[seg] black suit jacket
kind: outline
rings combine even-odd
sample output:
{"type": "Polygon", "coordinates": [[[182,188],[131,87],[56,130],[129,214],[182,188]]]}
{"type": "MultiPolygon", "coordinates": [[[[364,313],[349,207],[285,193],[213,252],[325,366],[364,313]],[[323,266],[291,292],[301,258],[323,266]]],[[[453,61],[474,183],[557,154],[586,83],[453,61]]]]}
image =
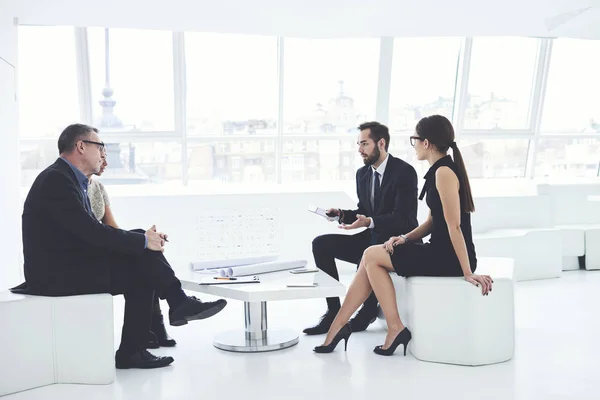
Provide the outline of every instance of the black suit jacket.
{"type": "Polygon", "coordinates": [[[386,241],[392,236],[408,233],[418,226],[417,213],[417,197],[418,183],[416,171],[411,165],[404,161],[394,157],[390,153],[381,185],[381,194],[379,203],[373,209],[370,202],[373,174],[372,166],[364,166],[357,171],[356,178],[358,200],[358,208],[354,210],[343,210],[343,218],[340,222],[351,225],[356,219],[356,215],[360,214],[372,218],[374,223],[374,231],[377,235],[377,242],[382,243],[386,241]]]}
{"type": "Polygon", "coordinates": [[[22,234],[24,258],[24,271],[26,282],[13,290],[14,292],[54,296],[109,292],[111,258],[140,255],[144,251],[145,239],[144,234],[115,229],[99,222],[85,210],[83,195],[74,173],[66,162],[59,158],[55,163],[40,173],[34,182],[25,201],[22,219],[22,234]]]}

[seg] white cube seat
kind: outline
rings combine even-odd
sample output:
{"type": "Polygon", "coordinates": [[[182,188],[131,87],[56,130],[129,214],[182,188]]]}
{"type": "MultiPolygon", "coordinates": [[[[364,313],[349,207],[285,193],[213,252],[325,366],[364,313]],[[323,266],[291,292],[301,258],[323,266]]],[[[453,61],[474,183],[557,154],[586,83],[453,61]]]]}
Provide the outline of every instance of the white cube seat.
{"type": "MultiPolygon", "coordinates": [[[[512,359],[514,352],[514,281],[513,276],[514,260],[505,258],[481,258],[478,262],[477,273],[490,275],[494,281],[492,292],[487,296],[482,296],[481,289],[467,282],[461,277],[420,277],[402,278],[392,271],[391,276],[395,287],[399,311],[404,323],[412,331],[412,340],[409,345],[409,351],[418,359],[425,361],[474,366],[503,362],[512,359]]],[[[379,316],[381,324],[386,328],[384,316],[380,310],[379,316]]]]}
{"type": "Polygon", "coordinates": [[[0,360],[12,360],[2,368],[0,383],[0,396],[42,386],[61,383],[84,384],[109,384],[113,382],[115,374],[114,359],[114,338],[113,303],[111,294],[101,294],[61,297],[52,297],[20,295],[6,291],[0,293],[0,318],[3,322],[3,326],[0,330],[0,360]]]}

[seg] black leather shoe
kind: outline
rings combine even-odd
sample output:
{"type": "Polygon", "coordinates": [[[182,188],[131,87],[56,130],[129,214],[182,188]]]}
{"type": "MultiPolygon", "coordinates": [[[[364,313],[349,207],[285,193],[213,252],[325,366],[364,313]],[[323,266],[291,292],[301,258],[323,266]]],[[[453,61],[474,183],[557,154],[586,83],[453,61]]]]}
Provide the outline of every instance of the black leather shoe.
{"type": "Polygon", "coordinates": [[[172,347],[176,346],[176,341],[169,336],[166,330],[162,314],[156,314],[158,315],[153,315],[150,333],[154,335],[156,339],[157,345],[161,347],[172,347]]]}
{"type": "Polygon", "coordinates": [[[368,326],[376,320],[377,316],[377,309],[373,310],[368,310],[363,306],[356,315],[356,316],[349,321],[352,332],[360,332],[366,330],[368,326]]]}
{"type": "Polygon", "coordinates": [[[338,310],[333,311],[328,309],[326,313],[322,316],[319,322],[315,326],[304,329],[303,332],[308,335],[316,335],[323,334],[327,333],[334,319],[337,314],[338,310]]]}
{"type": "Polygon", "coordinates": [[[175,360],[171,357],[159,357],[155,356],[146,350],[140,350],[129,356],[122,356],[118,350],[115,357],[116,367],[118,369],[126,369],[135,368],[144,369],[161,368],[169,365],[175,360]]]}
{"type": "Polygon", "coordinates": [[[188,321],[205,319],[213,316],[222,310],[227,304],[226,300],[222,299],[212,302],[203,302],[199,299],[191,295],[188,299],[175,309],[169,311],[170,325],[175,326],[187,325],[188,321]]]}
{"type": "Polygon", "coordinates": [[[149,331],[147,337],[146,349],[158,349],[160,346],[158,339],[155,334],[151,331],[149,331]]]}

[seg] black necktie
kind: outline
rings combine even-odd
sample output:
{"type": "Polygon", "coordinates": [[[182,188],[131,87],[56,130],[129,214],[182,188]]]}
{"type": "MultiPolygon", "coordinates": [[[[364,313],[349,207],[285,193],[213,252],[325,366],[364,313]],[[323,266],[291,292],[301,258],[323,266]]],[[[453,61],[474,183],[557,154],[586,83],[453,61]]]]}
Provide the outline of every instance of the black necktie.
{"type": "Polygon", "coordinates": [[[379,202],[381,193],[380,180],[379,178],[380,176],[379,172],[375,171],[374,171],[373,175],[374,183],[374,202],[373,211],[376,212],[379,202]]]}

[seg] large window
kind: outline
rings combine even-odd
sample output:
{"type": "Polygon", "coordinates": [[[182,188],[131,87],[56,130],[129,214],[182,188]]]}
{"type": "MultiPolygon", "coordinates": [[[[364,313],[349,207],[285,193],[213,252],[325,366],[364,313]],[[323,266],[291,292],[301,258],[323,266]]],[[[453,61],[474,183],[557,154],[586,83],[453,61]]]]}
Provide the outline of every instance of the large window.
{"type": "Polygon", "coordinates": [[[167,31],[153,31],[145,30],[88,28],[89,58],[91,81],[91,94],[94,124],[104,131],[172,131],[174,126],[173,54],[172,33],[167,31]]]}
{"type": "Polygon", "coordinates": [[[584,133],[600,133],[600,41],[595,41],[564,39],[556,39],[553,44],[550,67],[542,117],[542,133],[567,133],[571,134],[584,133]]]}
{"type": "Polygon", "coordinates": [[[425,175],[430,166],[426,161],[420,161],[417,159],[415,149],[411,146],[409,136],[396,134],[391,136],[390,140],[389,153],[396,157],[401,159],[411,164],[416,170],[418,177],[421,178],[425,175]]]}
{"type": "Polygon", "coordinates": [[[68,125],[79,120],[79,100],[77,86],[77,62],[75,56],[75,36],[73,28],[63,27],[50,28],[37,26],[19,30],[19,68],[18,72],[19,102],[19,121],[21,133],[21,137],[40,137],[57,138],[61,131],[68,125]]]}
{"type": "Polygon", "coordinates": [[[535,68],[539,43],[537,39],[523,38],[487,37],[473,39],[469,78],[467,107],[465,111],[464,129],[529,129],[529,113],[535,68]]]}
{"type": "Polygon", "coordinates": [[[18,73],[19,107],[21,137],[34,138],[45,137],[57,139],[61,131],[69,124],[78,121],[80,117],[76,65],[74,28],[66,27],[30,27],[19,30],[18,73]]]}
{"type": "Polygon", "coordinates": [[[171,181],[180,181],[182,176],[181,144],[176,142],[167,142],[157,139],[156,141],[146,142],[132,142],[124,141],[117,143],[106,142],[107,159],[108,165],[102,179],[104,183],[113,184],[136,184],[165,183],[171,181]]]}
{"type": "Polygon", "coordinates": [[[458,145],[462,155],[470,178],[510,178],[515,177],[520,178],[525,176],[526,167],[529,144],[529,140],[523,139],[485,139],[479,140],[469,139],[459,140],[458,145]]]}
{"type": "Polygon", "coordinates": [[[210,181],[220,183],[254,184],[261,183],[274,183],[276,171],[275,152],[275,140],[236,140],[217,140],[209,142],[196,143],[188,145],[188,172],[190,181],[210,181]]]}
{"type": "Polygon", "coordinates": [[[97,126],[107,146],[109,166],[102,178],[106,184],[147,184],[196,185],[204,190],[226,184],[252,185],[341,182],[353,186],[356,170],[363,165],[356,148],[357,126],[389,111],[387,123],[391,132],[390,153],[412,164],[421,178],[430,166],[416,158],[408,137],[421,117],[438,113],[451,119],[471,178],[532,177],[598,177],[600,157],[600,78],[600,44],[596,41],[507,37],[461,38],[394,38],[393,57],[389,57],[389,39],[314,39],[193,32],[181,33],[150,30],[27,26],[19,28],[18,82],[22,186],[29,186],[38,173],[57,158],[57,136],[70,123],[81,122],[97,126]]]}
{"type": "Polygon", "coordinates": [[[187,33],[185,36],[187,88],[187,132],[189,136],[208,135],[275,135],[277,130],[278,102],[278,77],[277,64],[278,58],[277,37],[271,37],[228,35],[197,33],[187,33]]]}
{"type": "Polygon", "coordinates": [[[322,133],[329,134],[357,134],[357,126],[361,123],[375,118],[378,70],[379,66],[379,40],[371,39],[298,39],[293,38],[285,40],[284,104],[284,134],[322,133]]]}
{"type": "Polygon", "coordinates": [[[20,144],[21,172],[21,184],[27,186],[31,184],[39,172],[53,162],[58,157],[57,140],[62,130],[67,126],[80,120],[74,29],[67,27],[28,27],[19,29],[18,66],[19,114],[20,136],[22,140],[20,144]]]}
{"type": "Polygon", "coordinates": [[[298,139],[284,141],[282,165],[282,179],[283,183],[306,181],[355,181],[356,169],[363,165],[358,153],[355,134],[342,139],[326,138],[318,139],[312,138],[304,140],[298,139]]]}
{"type": "Polygon", "coordinates": [[[458,38],[430,38],[408,39],[397,38],[394,43],[389,115],[389,127],[391,131],[412,132],[420,119],[424,116],[435,114],[441,114],[451,120],[454,107],[455,92],[457,69],[462,39],[458,38]]]}
{"type": "Polygon", "coordinates": [[[538,144],[538,154],[536,160],[535,175],[541,177],[593,177],[598,176],[599,172],[600,152],[600,140],[591,138],[574,139],[572,138],[564,138],[562,139],[541,139],[538,144]]]}

